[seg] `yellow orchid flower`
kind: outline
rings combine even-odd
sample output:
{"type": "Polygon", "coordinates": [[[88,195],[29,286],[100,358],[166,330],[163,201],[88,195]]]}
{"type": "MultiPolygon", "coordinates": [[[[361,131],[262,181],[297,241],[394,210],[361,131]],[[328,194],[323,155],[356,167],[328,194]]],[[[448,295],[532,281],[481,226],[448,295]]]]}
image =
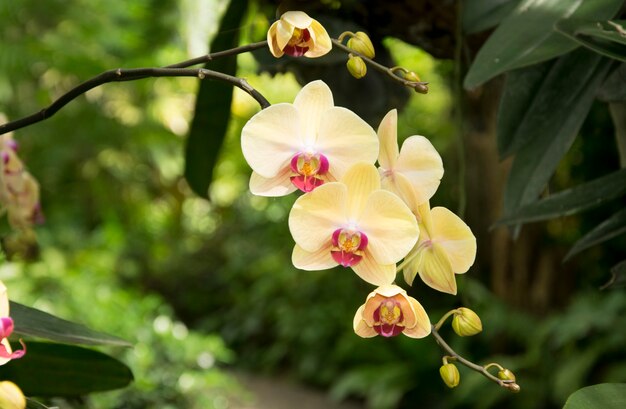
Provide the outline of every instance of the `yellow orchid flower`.
{"type": "Polygon", "coordinates": [[[436,207],[432,209],[427,201],[419,207],[418,216],[420,223],[420,236],[416,245],[406,258],[406,263],[403,270],[405,280],[410,286],[418,273],[423,282],[434,289],[451,294],[457,294],[455,275],[467,272],[475,260],[476,252],[476,240],[469,227],[456,215],[444,207],[436,207]]]}
{"type": "Polygon", "coordinates": [[[20,388],[12,382],[8,381],[0,381],[0,408],[5,409],[26,409],[26,400],[20,388]]]}
{"type": "Polygon", "coordinates": [[[410,136],[404,141],[400,152],[398,148],[397,129],[397,110],[393,109],[387,113],[381,122],[377,132],[380,142],[380,151],[378,159],[382,181],[383,188],[395,193],[401,197],[414,212],[419,205],[429,200],[433,196],[439,185],[444,172],[442,160],[439,154],[427,138],[417,135],[410,136]]]}
{"type": "Polygon", "coordinates": [[[311,58],[319,57],[328,53],[332,47],[332,43],[329,35],[322,25],[302,11],[290,11],[283,14],[278,21],[274,22],[270,27],[267,34],[267,40],[270,51],[274,56],[278,58],[285,54],[296,57],[303,56],[311,58]]]}
{"type": "Polygon", "coordinates": [[[377,288],[369,294],[365,303],[356,312],[353,323],[353,327],[356,334],[364,338],[369,338],[378,335],[385,337],[393,337],[401,333],[412,338],[423,338],[431,333],[431,324],[429,318],[421,304],[415,299],[407,295],[403,289],[395,285],[386,285],[377,288]]]}
{"type": "Polygon", "coordinates": [[[323,270],[339,265],[352,268],[356,274],[369,283],[376,285],[390,284],[396,277],[396,268],[395,263],[404,257],[416,242],[419,232],[415,217],[401,199],[387,191],[380,189],[380,177],[374,165],[367,163],[359,163],[351,167],[339,182],[332,182],[323,185],[297,199],[289,215],[289,228],[296,243],[292,256],[293,266],[305,270],[323,270]]]}
{"type": "Polygon", "coordinates": [[[273,105],[259,112],[251,118],[242,130],[241,145],[244,157],[253,170],[249,188],[253,194],[264,196],[284,196],[298,189],[308,192],[328,181],[335,181],[342,177],[350,166],[361,161],[373,163],[378,155],[378,141],[375,131],[364,121],[348,109],[334,106],[332,93],[325,83],[318,80],[308,84],[298,93],[293,104],[283,103],[273,105]]]}
{"type": "Polygon", "coordinates": [[[6,287],[2,281],[0,281],[0,365],[3,365],[13,359],[21,358],[25,353],[25,349],[13,352],[12,351],[8,338],[12,334],[14,326],[13,321],[9,316],[9,302],[6,287]]]}

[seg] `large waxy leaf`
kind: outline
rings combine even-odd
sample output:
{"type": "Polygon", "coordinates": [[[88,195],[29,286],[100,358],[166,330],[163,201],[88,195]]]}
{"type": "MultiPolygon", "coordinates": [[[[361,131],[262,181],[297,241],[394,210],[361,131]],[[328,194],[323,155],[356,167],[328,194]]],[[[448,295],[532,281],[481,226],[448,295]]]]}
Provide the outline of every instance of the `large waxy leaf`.
{"type": "MultiPolygon", "coordinates": [[[[532,138],[517,152],[507,180],[504,196],[504,216],[508,221],[519,218],[518,209],[536,200],[545,187],[561,159],[571,146],[592,104],[598,87],[605,76],[610,64],[602,57],[585,49],[580,49],[561,58],[551,69],[550,75],[553,81],[544,84],[538,93],[547,95],[538,95],[534,98],[542,103],[530,107],[523,124],[518,124],[527,132],[532,132],[532,138]],[[537,109],[540,105],[548,111],[541,112],[537,109]]],[[[527,135],[519,135],[523,140],[527,135]]]]}
{"type": "Polygon", "coordinates": [[[514,10],[521,0],[493,0],[489,1],[479,0],[468,0],[463,2],[462,11],[462,17],[463,31],[466,33],[476,33],[493,27],[500,23],[504,18],[514,10]]]}
{"type": "Polygon", "coordinates": [[[577,0],[523,0],[502,22],[479,51],[463,83],[466,88],[476,87],[499,74],[518,68],[523,67],[547,60],[571,51],[580,44],[556,32],[553,27],[559,20],[568,18],[592,21],[609,19],[614,15],[622,4],[623,0],[595,0],[591,1],[577,0]]]}
{"type": "MultiPolygon", "coordinates": [[[[194,192],[203,197],[208,197],[208,191],[213,175],[213,170],[217,161],[226,133],[230,117],[233,87],[223,82],[205,80],[200,83],[195,108],[195,112],[186,144],[185,163],[185,177],[194,192]]],[[[210,51],[221,51],[236,47],[239,41],[239,28],[248,2],[243,0],[231,1],[221,23],[218,33],[211,43],[210,51]]],[[[218,58],[204,66],[209,69],[230,75],[236,75],[237,61],[236,56],[218,58]]]]}
{"type": "Polygon", "coordinates": [[[569,38],[590,49],[605,56],[624,62],[626,62],[626,30],[623,25],[626,21],[622,20],[613,22],[590,22],[586,21],[582,22],[573,20],[565,20],[560,22],[556,26],[557,30],[569,38]]]}
{"type": "Polygon", "coordinates": [[[601,288],[602,290],[620,288],[626,287],[626,260],[624,260],[619,263],[611,268],[611,279],[605,284],[601,288]]]}
{"type": "Polygon", "coordinates": [[[621,409],[626,408],[626,384],[622,383],[605,383],[582,388],[570,395],[562,409],[621,409]]]}
{"type": "Polygon", "coordinates": [[[25,395],[32,396],[75,396],[87,394],[92,392],[110,390],[125,387],[133,380],[133,376],[129,368],[121,362],[100,352],[80,347],[67,345],[35,342],[28,342],[27,346],[28,350],[23,358],[11,361],[2,367],[2,376],[4,380],[9,380],[20,386],[25,395]]]}
{"type": "Polygon", "coordinates": [[[565,190],[538,201],[519,208],[508,216],[501,219],[495,224],[502,225],[508,225],[536,221],[545,220],[577,213],[597,206],[626,194],[626,169],[622,169],[618,171],[570,189],[565,190]]]}
{"type": "Polygon", "coordinates": [[[626,232],[626,208],[613,215],[590,231],[575,243],[563,260],[567,260],[574,255],[588,248],[603,242],[626,232]]]}
{"type": "Polygon", "coordinates": [[[626,101],[626,63],[622,63],[617,66],[607,77],[598,92],[598,99],[605,102],[622,102],[626,101]]]}
{"type": "Polygon", "coordinates": [[[10,306],[11,317],[13,318],[15,327],[13,332],[18,335],[34,337],[65,343],[88,345],[107,345],[131,347],[132,344],[124,340],[114,336],[92,330],[82,325],[65,320],[39,310],[11,301],[10,306]]]}

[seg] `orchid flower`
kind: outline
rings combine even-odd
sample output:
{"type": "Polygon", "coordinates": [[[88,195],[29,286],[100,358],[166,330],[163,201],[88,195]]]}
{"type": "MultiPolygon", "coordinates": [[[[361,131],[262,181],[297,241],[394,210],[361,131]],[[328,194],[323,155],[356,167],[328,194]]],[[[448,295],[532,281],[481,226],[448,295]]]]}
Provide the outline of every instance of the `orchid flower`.
{"type": "Polygon", "coordinates": [[[13,352],[12,351],[8,338],[12,334],[14,326],[12,318],[9,317],[9,303],[6,286],[0,280],[0,365],[3,365],[13,359],[21,358],[25,353],[25,349],[13,352]]]}
{"type": "Polygon", "coordinates": [[[444,172],[442,161],[440,156],[428,139],[422,136],[416,135],[408,137],[404,142],[400,152],[398,148],[397,129],[397,112],[394,108],[384,117],[378,129],[378,135],[380,142],[380,151],[378,159],[383,188],[395,193],[401,197],[414,212],[419,205],[429,200],[433,196],[439,185],[444,172]]]}
{"type": "Polygon", "coordinates": [[[455,275],[467,272],[475,260],[476,252],[476,240],[469,227],[456,215],[444,207],[437,207],[430,209],[429,203],[427,202],[420,206],[418,214],[420,222],[420,237],[415,247],[406,258],[406,263],[403,269],[405,280],[410,286],[418,273],[423,282],[434,289],[451,294],[457,294],[455,275]]]}
{"type": "Polygon", "coordinates": [[[278,58],[285,54],[295,57],[303,56],[311,58],[319,57],[328,53],[332,47],[332,43],[329,35],[322,25],[302,11],[290,11],[283,14],[280,19],[272,24],[267,34],[267,41],[271,54],[278,58]]]}
{"type": "Polygon", "coordinates": [[[242,130],[241,143],[243,154],[253,171],[250,181],[250,189],[253,194],[264,196],[284,196],[298,189],[308,193],[325,182],[339,180],[352,164],[363,161],[373,164],[378,154],[378,141],[375,131],[364,121],[348,109],[334,106],[332,93],[325,83],[318,80],[308,84],[298,93],[293,104],[281,103],[273,105],[259,112],[251,118],[242,130]]]}
{"type": "Polygon", "coordinates": [[[412,338],[423,338],[431,333],[431,324],[429,318],[421,304],[415,299],[407,295],[403,289],[395,285],[386,285],[377,288],[369,294],[365,303],[356,312],[353,323],[355,333],[364,338],[369,338],[378,335],[385,337],[393,337],[401,333],[412,338]]]}
{"type": "Polygon", "coordinates": [[[404,257],[416,242],[419,232],[416,220],[408,207],[395,195],[380,188],[380,178],[374,165],[367,163],[359,163],[350,168],[339,182],[332,182],[323,185],[297,199],[289,215],[289,228],[296,243],[292,256],[293,266],[305,270],[323,270],[339,265],[352,268],[356,274],[369,283],[376,285],[390,284],[395,279],[396,271],[395,263],[404,257]]]}

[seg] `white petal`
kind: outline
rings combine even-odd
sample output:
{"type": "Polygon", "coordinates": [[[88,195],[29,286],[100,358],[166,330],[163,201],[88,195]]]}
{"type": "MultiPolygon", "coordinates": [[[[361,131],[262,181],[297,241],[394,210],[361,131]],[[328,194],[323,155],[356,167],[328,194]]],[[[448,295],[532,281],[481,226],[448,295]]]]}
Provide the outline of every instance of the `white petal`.
{"type": "Polygon", "coordinates": [[[7,289],[3,282],[1,280],[0,283],[0,318],[7,317],[9,317],[9,302],[7,293],[7,289]]]}
{"type": "Polygon", "coordinates": [[[399,197],[387,191],[381,190],[372,193],[358,222],[358,228],[368,236],[368,243],[366,251],[371,253],[376,261],[381,264],[390,264],[395,263],[407,255],[417,241],[419,234],[419,229],[415,217],[399,197]]]}
{"type": "Polygon", "coordinates": [[[338,265],[331,256],[331,246],[325,246],[314,252],[308,252],[296,244],[292,253],[292,263],[296,268],[309,271],[316,271],[329,269],[338,265]]]}
{"type": "Polygon", "coordinates": [[[355,222],[359,220],[367,202],[371,194],[375,191],[380,189],[380,181],[378,173],[376,169],[372,164],[362,162],[354,165],[350,168],[340,180],[347,188],[348,195],[347,200],[347,216],[350,220],[355,222]]]}
{"type": "MultiPolygon", "coordinates": [[[[13,352],[12,351],[8,338],[3,338],[5,339],[0,340],[0,342],[6,349],[6,350],[9,354],[13,352]]],[[[4,365],[5,364],[11,360],[10,358],[4,358],[0,357],[0,366],[4,365]]]]}
{"type": "Polygon", "coordinates": [[[417,194],[418,205],[430,199],[436,191],[439,185],[444,172],[442,160],[439,154],[427,138],[416,135],[404,140],[396,166],[396,170],[406,176],[413,186],[417,194]]]}
{"type": "Polygon", "coordinates": [[[293,36],[294,30],[294,26],[285,21],[281,19],[278,22],[276,30],[276,35],[275,37],[277,46],[281,51],[285,48],[293,36]]]}
{"type": "Polygon", "coordinates": [[[300,150],[301,142],[299,130],[300,126],[299,114],[292,104],[281,103],[270,106],[254,115],[242,129],[241,144],[243,155],[252,169],[263,177],[270,178],[275,176],[288,165],[292,157],[300,150]]]}
{"type": "Polygon", "coordinates": [[[346,225],[346,213],[347,191],[346,186],[341,183],[335,182],[325,184],[298,198],[291,209],[289,217],[289,228],[295,242],[305,250],[311,252],[315,252],[325,245],[331,242],[333,231],[346,225]]]}
{"type": "Polygon", "coordinates": [[[383,265],[378,263],[366,252],[364,256],[358,264],[351,267],[358,276],[368,283],[379,286],[390,284],[395,280],[396,272],[396,265],[394,264],[383,265]]]}
{"type": "Polygon", "coordinates": [[[305,13],[301,11],[288,11],[283,14],[280,18],[280,20],[284,21],[300,29],[304,29],[309,27],[314,20],[305,13]]]}
{"type": "Polygon", "coordinates": [[[431,210],[433,222],[433,227],[432,238],[433,242],[442,247],[446,253],[452,268],[455,273],[459,274],[467,272],[474,262],[476,254],[476,240],[470,228],[455,214],[446,208],[442,207],[436,207],[431,210]]]}
{"type": "Polygon", "coordinates": [[[296,96],[293,104],[298,111],[300,116],[300,123],[302,139],[305,146],[318,147],[316,141],[321,121],[323,114],[334,106],[333,96],[329,87],[322,80],[316,80],[305,85],[296,96]]]}
{"type": "Polygon", "coordinates": [[[274,197],[278,197],[287,195],[298,189],[293,184],[290,179],[291,173],[291,169],[287,167],[280,172],[274,178],[266,178],[253,171],[252,173],[249,184],[250,191],[254,194],[259,196],[274,197]]]}
{"type": "Polygon", "coordinates": [[[377,132],[380,144],[380,152],[378,158],[379,165],[385,170],[389,170],[393,169],[399,155],[397,135],[397,110],[393,109],[386,114],[380,124],[377,132]]]}
{"type": "Polygon", "coordinates": [[[328,110],[322,115],[315,145],[318,151],[324,154],[329,159],[330,171],[339,180],[354,163],[361,162],[374,163],[378,154],[379,144],[375,131],[364,121],[350,110],[340,107],[335,107],[328,110]]]}

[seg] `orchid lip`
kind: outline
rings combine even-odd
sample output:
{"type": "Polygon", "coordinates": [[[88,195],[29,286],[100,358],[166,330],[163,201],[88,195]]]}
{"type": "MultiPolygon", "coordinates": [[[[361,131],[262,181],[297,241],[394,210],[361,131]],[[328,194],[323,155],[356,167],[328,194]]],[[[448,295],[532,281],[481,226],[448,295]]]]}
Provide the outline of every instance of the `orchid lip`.
{"type": "Polygon", "coordinates": [[[300,152],[293,156],[290,162],[290,168],[295,175],[291,177],[291,182],[299,189],[304,192],[309,192],[313,190],[324,183],[324,181],[320,176],[325,175],[329,169],[329,161],[322,153],[314,153],[300,152]]]}
{"type": "Polygon", "coordinates": [[[333,258],[336,262],[344,267],[350,267],[356,265],[362,260],[364,251],[368,244],[368,239],[365,234],[357,230],[341,228],[334,231],[331,237],[331,241],[332,245],[331,254],[333,258]]]}

